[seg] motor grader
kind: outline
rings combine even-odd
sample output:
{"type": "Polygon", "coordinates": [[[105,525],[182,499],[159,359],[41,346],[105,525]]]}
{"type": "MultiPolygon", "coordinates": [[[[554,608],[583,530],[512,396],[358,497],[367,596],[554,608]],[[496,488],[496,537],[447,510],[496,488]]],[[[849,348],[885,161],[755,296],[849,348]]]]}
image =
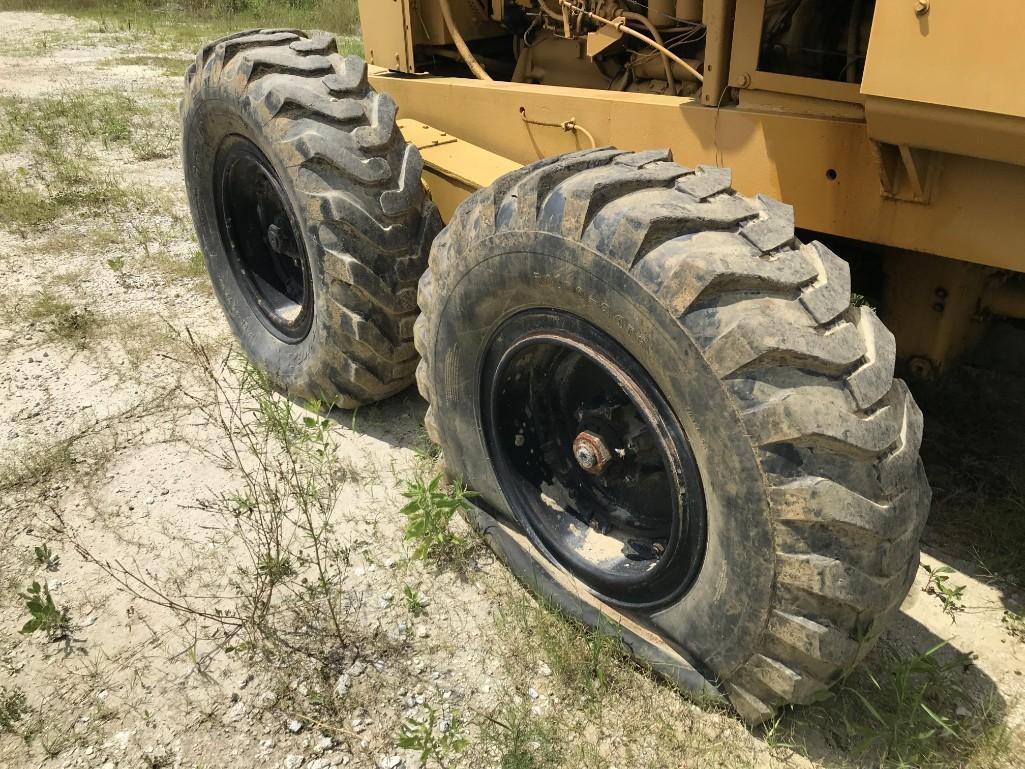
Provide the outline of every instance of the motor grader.
{"type": "Polygon", "coordinates": [[[247,30],[208,44],[188,71],[183,103],[185,171],[192,213],[216,293],[244,351],[288,394],[351,408],[386,398],[416,383],[430,406],[424,422],[450,473],[480,492],[472,519],[519,578],[582,622],[613,625],[639,659],[687,688],[729,699],[744,719],[762,721],[783,704],[811,702],[862,656],[898,609],[915,575],[930,492],[919,455],[923,418],[897,368],[921,378],[940,376],[970,350],[994,318],[1025,316],[1025,91],[1014,85],[1025,70],[1025,55],[1006,36],[1025,25],[1025,8],[992,0],[392,0],[359,0],[366,60],[338,55],[334,35],[282,29],[247,30]]]}

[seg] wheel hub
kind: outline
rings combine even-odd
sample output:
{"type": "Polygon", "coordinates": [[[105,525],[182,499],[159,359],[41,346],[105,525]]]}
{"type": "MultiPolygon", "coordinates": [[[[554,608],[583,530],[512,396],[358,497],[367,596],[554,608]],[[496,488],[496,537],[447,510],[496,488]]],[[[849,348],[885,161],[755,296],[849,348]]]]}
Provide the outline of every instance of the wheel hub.
{"type": "Polygon", "coordinates": [[[499,328],[492,340],[482,377],[486,435],[501,487],[525,530],[540,550],[575,575],[606,600],[633,606],[661,605],[684,593],[698,572],[704,555],[705,509],[699,473],[685,433],[651,377],[615,340],[575,316],[550,310],[532,310],[512,317],[499,328]]]}
{"type": "Polygon", "coordinates": [[[247,301],[267,328],[279,338],[290,343],[302,342],[312,328],[314,297],[310,262],[286,193],[272,165],[255,144],[238,134],[226,138],[219,148],[214,168],[216,214],[223,244],[233,272],[247,301]]]}
{"type": "Polygon", "coordinates": [[[579,433],[573,444],[573,450],[574,456],[579,466],[588,473],[599,475],[603,473],[607,465],[613,458],[601,436],[586,430],[579,433]]]}

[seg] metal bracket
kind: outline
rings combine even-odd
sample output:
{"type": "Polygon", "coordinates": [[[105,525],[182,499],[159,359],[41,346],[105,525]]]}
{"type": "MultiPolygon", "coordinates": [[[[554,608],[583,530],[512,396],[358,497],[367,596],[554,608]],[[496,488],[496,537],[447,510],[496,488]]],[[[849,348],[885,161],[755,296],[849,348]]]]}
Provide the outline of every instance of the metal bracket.
{"type": "Polygon", "coordinates": [[[934,179],[938,175],[939,161],[937,153],[903,144],[897,145],[880,142],[872,140],[871,144],[877,163],[883,196],[899,200],[924,204],[930,203],[934,179]]]}

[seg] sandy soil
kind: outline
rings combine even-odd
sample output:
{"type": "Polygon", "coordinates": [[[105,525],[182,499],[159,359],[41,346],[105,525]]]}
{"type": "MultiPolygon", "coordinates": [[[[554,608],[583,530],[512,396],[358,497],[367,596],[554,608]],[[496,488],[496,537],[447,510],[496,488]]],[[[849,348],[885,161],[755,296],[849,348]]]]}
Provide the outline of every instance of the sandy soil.
{"type": "MultiPolygon", "coordinates": [[[[229,590],[240,548],[230,529],[200,504],[238,481],[237,474],[210,461],[202,449],[224,444],[224,436],[186,396],[203,391],[179,336],[187,329],[220,355],[231,346],[226,324],[202,278],[171,275],[146,263],[146,247],[129,235],[107,244],[93,242],[97,220],[68,215],[51,228],[29,231],[0,224],[0,279],[7,306],[0,335],[0,459],[15,464],[55,446],[70,446],[58,473],[37,472],[0,499],[0,685],[25,689],[38,725],[32,739],[0,732],[0,767],[237,767],[418,766],[420,756],[395,744],[402,718],[458,709],[467,720],[507,702],[523,702],[541,721],[570,712],[567,764],[592,766],[827,765],[843,760],[820,732],[797,750],[776,744],[764,731],[750,731],[727,713],[700,709],[644,675],[632,674],[629,693],[617,692],[598,717],[553,678],[545,660],[509,651],[510,624],[521,594],[486,551],[474,551],[467,571],[435,569],[410,560],[399,514],[403,484],[421,468],[423,402],[412,390],[378,407],[337,415],[331,429],[348,476],[338,501],[339,537],[349,552],[348,590],[359,597],[346,618],[373,642],[341,650],[352,691],[342,722],[320,725],[305,717],[304,701],[335,694],[306,667],[275,669],[223,651],[217,622],[190,619],[124,589],[96,561],[119,565],[179,594],[218,596],[229,590]],[[103,318],[106,331],[83,347],[53,337],[45,321],[28,322],[17,312],[43,287],[103,318]],[[73,631],[60,643],[17,632],[28,617],[16,591],[45,578],[57,603],[69,609],[73,631]],[[651,745],[636,725],[639,711],[681,726],[678,743],[651,745]],[[32,549],[46,541],[61,560],[49,570],[34,561],[32,549]],[[407,584],[427,599],[427,612],[414,615],[402,600],[407,584]],[[127,266],[116,273],[107,261],[121,255],[127,266]]],[[[1025,729],[1025,644],[1008,634],[1002,611],[1022,598],[1013,589],[968,576],[969,564],[952,562],[951,582],[966,585],[964,608],[953,620],[934,596],[924,593],[925,572],[913,588],[892,638],[921,650],[949,638],[944,654],[971,653],[976,661],[964,682],[974,697],[987,699],[1012,730],[1025,729]]],[[[110,66],[109,59],[144,49],[144,37],[134,49],[83,32],[85,22],[44,14],[0,13],[0,51],[36,45],[34,55],[0,55],[0,92],[24,96],[98,87],[175,98],[176,81],[145,65],[110,66]]],[[[105,154],[125,180],[168,204],[163,214],[139,213],[173,232],[162,251],[181,261],[194,251],[177,157],[142,162],[105,154]]],[[[482,765],[472,750],[455,757],[453,765],[482,765]]],[[[924,562],[940,566],[943,553],[935,550],[924,562]]],[[[4,158],[5,168],[21,162],[16,155],[4,158]]]]}

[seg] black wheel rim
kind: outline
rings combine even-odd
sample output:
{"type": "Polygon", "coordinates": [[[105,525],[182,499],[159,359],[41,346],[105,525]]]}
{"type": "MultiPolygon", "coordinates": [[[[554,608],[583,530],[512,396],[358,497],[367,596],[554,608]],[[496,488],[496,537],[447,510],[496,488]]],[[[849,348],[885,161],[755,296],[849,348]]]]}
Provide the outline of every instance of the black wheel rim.
{"type": "Polygon", "coordinates": [[[537,547],[608,602],[639,607],[656,607],[676,600],[686,592],[699,572],[705,549],[706,512],[699,471],[686,434],[654,381],[639,363],[606,333],[575,316],[550,310],[530,310],[509,318],[492,337],[481,378],[486,441],[503,491],[520,522],[537,547]]]}
{"type": "Polygon", "coordinates": [[[281,340],[291,343],[299,342],[308,335],[313,321],[313,291],[310,264],[300,229],[278,177],[271,164],[255,144],[240,135],[231,135],[223,141],[217,153],[214,170],[215,202],[219,229],[232,272],[250,306],[268,329],[281,340]]]}

